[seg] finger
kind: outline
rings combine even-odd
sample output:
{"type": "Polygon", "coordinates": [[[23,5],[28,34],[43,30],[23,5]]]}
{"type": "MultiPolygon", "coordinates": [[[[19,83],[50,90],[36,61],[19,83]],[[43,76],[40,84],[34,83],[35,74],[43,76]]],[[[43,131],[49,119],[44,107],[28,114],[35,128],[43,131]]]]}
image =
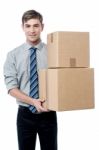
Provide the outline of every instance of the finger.
{"type": "Polygon", "coordinates": [[[48,111],[46,109],[41,106],[40,105],[40,110],[43,111],[48,111]]]}
{"type": "Polygon", "coordinates": [[[41,101],[42,103],[46,101],[44,99],[40,99],[40,103],[41,101]]]}
{"type": "Polygon", "coordinates": [[[49,111],[45,108],[43,108],[42,111],[47,112],[49,111]]]}

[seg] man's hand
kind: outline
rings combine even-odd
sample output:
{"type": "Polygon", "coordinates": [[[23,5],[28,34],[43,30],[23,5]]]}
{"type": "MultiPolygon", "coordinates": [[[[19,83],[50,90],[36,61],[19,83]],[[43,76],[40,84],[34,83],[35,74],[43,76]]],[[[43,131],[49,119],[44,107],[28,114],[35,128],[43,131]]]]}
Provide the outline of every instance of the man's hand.
{"type": "Polygon", "coordinates": [[[38,112],[48,112],[48,109],[44,108],[42,105],[42,104],[44,101],[45,100],[37,99],[35,100],[34,101],[34,105],[36,108],[38,112]]]}

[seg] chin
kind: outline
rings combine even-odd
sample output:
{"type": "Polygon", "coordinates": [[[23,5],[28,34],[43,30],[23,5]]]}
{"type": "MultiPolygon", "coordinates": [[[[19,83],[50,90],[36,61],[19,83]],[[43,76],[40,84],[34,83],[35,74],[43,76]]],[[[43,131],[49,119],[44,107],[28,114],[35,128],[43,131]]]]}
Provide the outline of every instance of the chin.
{"type": "Polygon", "coordinates": [[[29,42],[32,43],[37,44],[39,41],[39,39],[29,39],[29,42]]]}

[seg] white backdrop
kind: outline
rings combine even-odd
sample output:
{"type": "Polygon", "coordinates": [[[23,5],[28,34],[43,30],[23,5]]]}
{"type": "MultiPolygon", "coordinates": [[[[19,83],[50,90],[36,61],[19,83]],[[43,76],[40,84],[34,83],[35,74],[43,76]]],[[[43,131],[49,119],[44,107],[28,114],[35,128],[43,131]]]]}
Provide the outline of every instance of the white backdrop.
{"type": "MultiPolygon", "coordinates": [[[[90,67],[95,67],[95,109],[87,110],[72,111],[62,112],[58,112],[58,144],[59,150],[99,150],[99,140],[98,142],[99,136],[99,100],[98,91],[99,73],[98,69],[99,59],[98,51],[99,51],[99,11],[98,0],[41,0],[26,0],[22,1],[18,0],[4,0],[1,2],[0,0],[0,150],[7,150],[5,149],[14,150],[18,150],[17,142],[16,125],[17,105],[15,99],[8,95],[4,84],[3,77],[3,66],[7,53],[15,47],[24,42],[25,37],[21,28],[21,17],[24,11],[31,9],[35,9],[43,14],[45,26],[45,30],[42,34],[42,38],[45,43],[46,41],[46,35],[50,32],[66,30],[67,31],[90,31],[90,67]]],[[[40,150],[39,140],[37,140],[36,150],[40,150]]]]}

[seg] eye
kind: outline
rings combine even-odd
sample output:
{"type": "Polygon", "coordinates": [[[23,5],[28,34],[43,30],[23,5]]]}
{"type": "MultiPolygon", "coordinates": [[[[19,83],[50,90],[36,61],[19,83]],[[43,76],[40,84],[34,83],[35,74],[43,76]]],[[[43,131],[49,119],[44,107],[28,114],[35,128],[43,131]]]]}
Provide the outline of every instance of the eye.
{"type": "Polygon", "coordinates": [[[25,27],[28,28],[31,26],[29,24],[25,24],[25,27]]]}
{"type": "Polygon", "coordinates": [[[35,24],[34,27],[39,27],[39,24],[35,24]]]}

